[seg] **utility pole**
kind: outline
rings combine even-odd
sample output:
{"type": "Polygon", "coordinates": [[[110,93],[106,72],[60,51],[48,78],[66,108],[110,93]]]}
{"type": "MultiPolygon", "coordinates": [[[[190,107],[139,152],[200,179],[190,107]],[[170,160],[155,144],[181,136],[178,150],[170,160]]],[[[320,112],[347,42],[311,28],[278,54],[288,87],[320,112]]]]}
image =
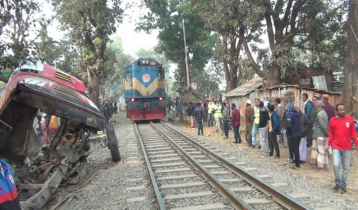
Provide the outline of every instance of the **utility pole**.
{"type": "Polygon", "coordinates": [[[185,56],[186,69],[187,79],[187,86],[190,87],[189,75],[188,66],[187,51],[186,43],[185,28],[184,19],[182,19],[183,30],[184,36],[184,40],[185,56]]]}

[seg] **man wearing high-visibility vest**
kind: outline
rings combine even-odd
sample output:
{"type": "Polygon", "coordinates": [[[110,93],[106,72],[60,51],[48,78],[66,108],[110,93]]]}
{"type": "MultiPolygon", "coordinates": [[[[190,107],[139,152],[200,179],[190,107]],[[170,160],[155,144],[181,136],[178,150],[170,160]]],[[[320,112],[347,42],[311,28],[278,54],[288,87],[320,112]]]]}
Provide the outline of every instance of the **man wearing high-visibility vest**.
{"type": "Polygon", "coordinates": [[[212,112],[215,107],[214,99],[212,99],[208,105],[208,127],[212,127],[213,125],[213,123],[214,119],[213,114],[212,112]]]}
{"type": "MultiPolygon", "coordinates": [[[[260,101],[260,100],[256,98],[254,101],[255,104],[254,109],[254,118],[255,116],[254,120],[252,132],[252,147],[255,148],[256,144],[256,140],[257,134],[259,130],[260,113],[259,105],[260,101]]],[[[259,147],[260,149],[260,146],[259,147]]]]}
{"type": "Polygon", "coordinates": [[[215,105],[213,109],[214,110],[215,110],[214,114],[215,124],[215,131],[213,131],[217,134],[218,131],[220,131],[220,134],[223,135],[223,130],[221,126],[221,121],[220,123],[222,116],[221,111],[222,113],[222,108],[221,104],[217,101],[215,101],[215,105]]]}

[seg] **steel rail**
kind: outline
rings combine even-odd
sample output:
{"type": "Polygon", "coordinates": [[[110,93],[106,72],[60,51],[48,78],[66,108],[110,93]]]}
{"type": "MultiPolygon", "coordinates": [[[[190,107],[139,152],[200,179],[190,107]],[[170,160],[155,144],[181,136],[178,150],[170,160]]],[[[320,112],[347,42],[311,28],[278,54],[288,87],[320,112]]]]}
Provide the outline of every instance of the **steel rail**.
{"type": "Polygon", "coordinates": [[[176,150],[179,153],[195,166],[195,167],[201,174],[210,184],[214,189],[215,192],[216,190],[222,196],[227,199],[229,204],[235,209],[249,210],[253,209],[252,207],[231,190],[215,176],[208,170],[199,163],[190,155],[185,151],[166,134],[159,128],[153,123],[151,121],[151,126],[160,134],[166,139],[168,140],[167,142],[171,144],[176,150]]]}
{"type": "Polygon", "coordinates": [[[159,207],[160,210],[165,210],[165,204],[159,189],[159,187],[156,181],[155,176],[150,164],[149,159],[147,155],[146,150],[144,146],[143,141],[141,137],[140,132],[138,128],[136,123],[134,123],[134,128],[140,142],[143,153],[147,167],[149,175],[150,175],[151,182],[154,189],[157,200],[159,207]]]}
{"type": "Polygon", "coordinates": [[[308,210],[313,209],[302,202],[296,199],[284,192],[274,187],[270,184],[257,177],[253,174],[247,171],[241,167],[234,164],[230,161],[210,150],[206,148],[200,144],[194,141],[188,136],[182,132],[177,130],[167,123],[161,122],[164,126],[168,128],[178,134],[185,139],[192,145],[223,165],[224,166],[239,176],[247,182],[254,186],[260,191],[267,195],[272,196],[273,200],[274,200],[283,206],[289,209],[302,210],[308,210]]]}

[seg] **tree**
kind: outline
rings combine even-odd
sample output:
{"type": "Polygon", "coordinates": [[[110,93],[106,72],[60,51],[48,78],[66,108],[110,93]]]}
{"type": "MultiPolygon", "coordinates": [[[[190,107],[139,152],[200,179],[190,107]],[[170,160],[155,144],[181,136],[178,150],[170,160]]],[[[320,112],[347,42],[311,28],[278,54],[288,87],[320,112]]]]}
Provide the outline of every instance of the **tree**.
{"type": "Polygon", "coordinates": [[[345,79],[342,93],[340,101],[344,103],[348,112],[353,111],[353,116],[356,120],[358,117],[358,101],[352,97],[358,97],[358,73],[357,75],[358,69],[358,34],[357,36],[358,30],[358,0],[349,0],[348,25],[347,29],[348,33],[347,52],[346,56],[345,79]]]}
{"type": "MultiPolygon", "coordinates": [[[[0,63],[1,69],[13,71],[23,60],[29,60],[35,57],[36,53],[34,44],[40,34],[38,29],[40,25],[45,26],[50,22],[41,17],[37,17],[35,16],[41,12],[39,3],[31,1],[11,0],[5,0],[0,3],[0,63]]],[[[9,78],[0,73],[0,80],[6,83],[9,78]]]]}
{"type": "Polygon", "coordinates": [[[78,67],[77,71],[84,72],[86,73],[86,77],[82,77],[88,84],[89,95],[96,105],[99,105],[99,101],[100,91],[99,87],[101,79],[105,70],[105,63],[107,58],[105,54],[107,44],[110,40],[108,36],[116,32],[116,24],[122,21],[123,11],[120,6],[120,0],[79,0],[75,1],[69,0],[53,0],[53,4],[59,20],[63,29],[68,29],[70,39],[77,45],[80,50],[80,64],[78,67]]]}
{"type": "Polygon", "coordinates": [[[123,51],[123,45],[120,37],[116,36],[112,41],[107,48],[105,53],[107,58],[105,65],[105,70],[101,79],[101,88],[100,86],[101,98],[102,100],[111,98],[117,101],[123,94],[123,72],[124,68],[131,64],[134,59],[132,56],[124,54],[123,51]]]}
{"type": "MultiPolygon", "coordinates": [[[[226,91],[229,91],[237,87],[239,82],[244,79],[244,72],[241,72],[244,59],[242,55],[242,49],[243,41],[240,37],[237,31],[243,16],[246,15],[247,11],[243,10],[240,2],[228,0],[220,1],[205,1],[195,0],[191,4],[198,9],[200,15],[205,22],[208,28],[216,32],[217,41],[215,47],[215,55],[212,61],[217,69],[218,73],[223,74],[226,82],[226,91]]],[[[258,39],[260,33],[253,32],[248,39],[250,40],[255,38],[258,39]]]]}
{"type": "MultiPolygon", "coordinates": [[[[299,0],[279,0],[275,1],[265,0],[251,0],[235,1],[231,0],[198,2],[194,0],[195,5],[201,7],[200,14],[207,25],[220,35],[222,40],[229,40],[229,42],[223,42],[223,59],[231,58],[232,53],[239,50],[241,44],[250,63],[256,74],[264,78],[264,85],[269,86],[277,85],[284,79],[295,74],[300,70],[307,67],[320,67],[327,71],[336,69],[340,58],[333,43],[337,40],[336,33],[339,28],[339,18],[344,12],[344,3],[326,0],[317,1],[299,0]],[[260,48],[258,45],[263,43],[260,36],[266,34],[269,48],[260,48]],[[299,59],[302,53],[307,55],[304,61],[299,59]],[[254,59],[254,53],[258,55],[258,59],[254,59]],[[236,50],[233,46],[234,42],[237,45],[236,50]]],[[[226,76],[231,80],[231,74],[226,76]]],[[[230,68],[230,73],[234,72],[230,68]]],[[[232,69],[236,69],[234,65],[232,69]]]]}
{"type": "Polygon", "coordinates": [[[146,1],[144,6],[150,9],[150,13],[141,17],[141,21],[138,25],[137,29],[148,31],[152,29],[159,29],[159,43],[156,48],[156,52],[164,54],[165,58],[178,65],[175,71],[175,80],[174,89],[181,94],[185,93],[186,81],[185,55],[182,25],[182,20],[185,19],[186,39],[187,45],[190,80],[198,82],[197,76],[203,75],[201,74],[192,74],[196,70],[203,72],[205,66],[212,54],[212,49],[215,41],[215,37],[211,36],[211,31],[204,28],[204,23],[198,15],[198,11],[190,5],[190,1],[168,0],[163,1],[146,1]]]}

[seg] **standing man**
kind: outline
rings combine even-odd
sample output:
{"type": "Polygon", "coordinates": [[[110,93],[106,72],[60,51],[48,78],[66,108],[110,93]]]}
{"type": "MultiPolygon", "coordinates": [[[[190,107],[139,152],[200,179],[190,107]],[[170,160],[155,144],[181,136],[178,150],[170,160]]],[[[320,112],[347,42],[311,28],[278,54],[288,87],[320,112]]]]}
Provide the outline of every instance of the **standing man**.
{"type": "Polygon", "coordinates": [[[253,126],[254,114],[254,110],[251,106],[251,100],[247,100],[246,105],[245,112],[245,116],[246,134],[246,140],[248,144],[249,147],[253,146],[252,145],[252,134],[253,126]]]}
{"type": "Polygon", "coordinates": [[[313,126],[312,128],[313,132],[312,136],[313,138],[311,156],[311,164],[316,165],[319,169],[326,170],[328,169],[328,154],[325,150],[325,146],[327,145],[328,139],[328,117],[326,111],[325,113],[324,105],[322,101],[319,101],[315,102],[315,112],[316,114],[313,120],[313,126]]]}
{"type": "MultiPolygon", "coordinates": [[[[256,142],[257,132],[259,131],[259,127],[258,127],[260,119],[260,113],[259,104],[260,102],[258,98],[257,97],[254,101],[255,105],[254,110],[254,118],[255,116],[254,120],[252,132],[252,147],[255,148],[256,146],[256,142]]],[[[260,147],[259,148],[260,150],[260,147]]]]}
{"type": "MultiPolygon", "coordinates": [[[[308,148],[312,146],[313,136],[312,138],[313,133],[312,128],[313,130],[313,125],[314,119],[315,113],[316,115],[315,109],[312,109],[310,118],[309,122],[309,126],[308,126],[306,134],[307,139],[307,143],[306,147],[308,148]]],[[[313,96],[312,101],[312,103],[315,107],[315,103],[319,100],[319,97],[317,96],[313,96]]]]}
{"type": "Polygon", "coordinates": [[[214,119],[213,114],[212,112],[215,106],[214,101],[215,100],[213,100],[209,102],[208,107],[208,127],[212,127],[213,125],[213,121],[214,119]]]}
{"type": "Polygon", "coordinates": [[[307,142],[306,136],[308,125],[309,127],[309,122],[308,118],[306,114],[302,113],[298,106],[298,105],[295,104],[294,107],[295,110],[299,113],[301,125],[302,132],[302,136],[300,142],[299,148],[300,156],[300,161],[307,161],[307,146],[306,148],[307,142]]]}
{"type": "Polygon", "coordinates": [[[223,107],[222,111],[222,115],[223,125],[225,136],[223,139],[228,139],[228,135],[229,119],[229,111],[227,105],[226,107],[226,102],[223,102],[222,107],[223,107]]]}
{"type": "Polygon", "coordinates": [[[215,106],[213,108],[214,112],[215,126],[215,131],[216,135],[219,130],[222,136],[223,135],[223,131],[221,125],[221,121],[220,123],[222,116],[222,107],[218,101],[215,101],[215,106]]]}
{"type": "Polygon", "coordinates": [[[299,169],[300,167],[299,145],[302,134],[301,122],[300,117],[297,111],[295,109],[294,111],[294,106],[292,102],[288,101],[289,103],[286,104],[287,116],[286,126],[287,130],[288,146],[289,146],[290,156],[291,159],[294,159],[294,161],[290,161],[290,163],[295,163],[294,167],[292,164],[291,168],[294,169],[299,169]]]}
{"type": "Polygon", "coordinates": [[[233,102],[231,106],[232,108],[232,114],[231,118],[233,126],[234,134],[234,141],[235,139],[234,143],[241,143],[241,137],[239,133],[240,121],[240,113],[236,108],[236,104],[234,103],[233,102]]]}
{"type": "Polygon", "coordinates": [[[203,134],[203,122],[204,112],[201,106],[201,103],[197,103],[197,105],[194,111],[194,114],[198,129],[198,135],[200,135],[200,132],[202,136],[203,134]]]}
{"type": "Polygon", "coordinates": [[[264,154],[268,154],[270,151],[268,139],[268,127],[269,115],[268,110],[264,107],[264,103],[265,102],[261,101],[259,103],[260,112],[259,121],[259,126],[258,124],[260,135],[260,143],[261,149],[264,154]]]}
{"type": "Polygon", "coordinates": [[[327,114],[328,118],[328,122],[329,122],[331,118],[335,116],[335,111],[333,106],[328,102],[329,98],[329,95],[327,94],[323,94],[322,97],[322,101],[324,105],[324,108],[327,114]]]}
{"type": "Polygon", "coordinates": [[[330,146],[332,146],[333,152],[333,163],[335,178],[335,186],[332,188],[336,191],[341,187],[341,193],[347,193],[346,187],[347,187],[346,181],[348,176],[351,160],[352,152],[352,147],[351,140],[353,140],[355,145],[358,146],[356,131],[354,123],[354,119],[350,116],[346,114],[345,105],[340,103],[335,106],[335,108],[337,115],[332,118],[329,123],[329,139],[327,144],[326,151],[328,151],[330,146]],[[340,174],[340,166],[342,162],[343,168],[343,172],[344,173],[340,174]]]}
{"type": "Polygon", "coordinates": [[[19,203],[17,188],[16,190],[15,178],[14,174],[10,165],[6,162],[2,160],[0,160],[0,209],[3,210],[21,210],[20,201],[19,203]]]}
{"type": "Polygon", "coordinates": [[[311,119],[311,112],[313,108],[313,103],[309,100],[308,99],[308,95],[307,93],[303,93],[302,95],[302,99],[304,103],[303,114],[304,112],[307,116],[310,121],[311,119]]]}
{"type": "Polygon", "coordinates": [[[278,118],[280,124],[280,128],[282,129],[279,136],[280,143],[284,145],[286,140],[287,143],[287,138],[284,137],[286,136],[282,134],[286,132],[285,129],[285,119],[284,121],[285,110],[284,106],[281,104],[281,100],[280,98],[276,98],[275,101],[276,108],[275,111],[277,112],[278,118]]]}
{"type": "Polygon", "coordinates": [[[269,145],[270,151],[269,156],[273,156],[273,152],[275,149],[276,154],[276,158],[280,158],[280,154],[279,147],[277,140],[277,136],[280,135],[281,135],[281,131],[279,119],[278,114],[275,110],[274,112],[274,105],[270,105],[269,104],[268,109],[271,115],[271,122],[270,120],[271,125],[269,127],[269,137],[268,135],[269,145]]]}

